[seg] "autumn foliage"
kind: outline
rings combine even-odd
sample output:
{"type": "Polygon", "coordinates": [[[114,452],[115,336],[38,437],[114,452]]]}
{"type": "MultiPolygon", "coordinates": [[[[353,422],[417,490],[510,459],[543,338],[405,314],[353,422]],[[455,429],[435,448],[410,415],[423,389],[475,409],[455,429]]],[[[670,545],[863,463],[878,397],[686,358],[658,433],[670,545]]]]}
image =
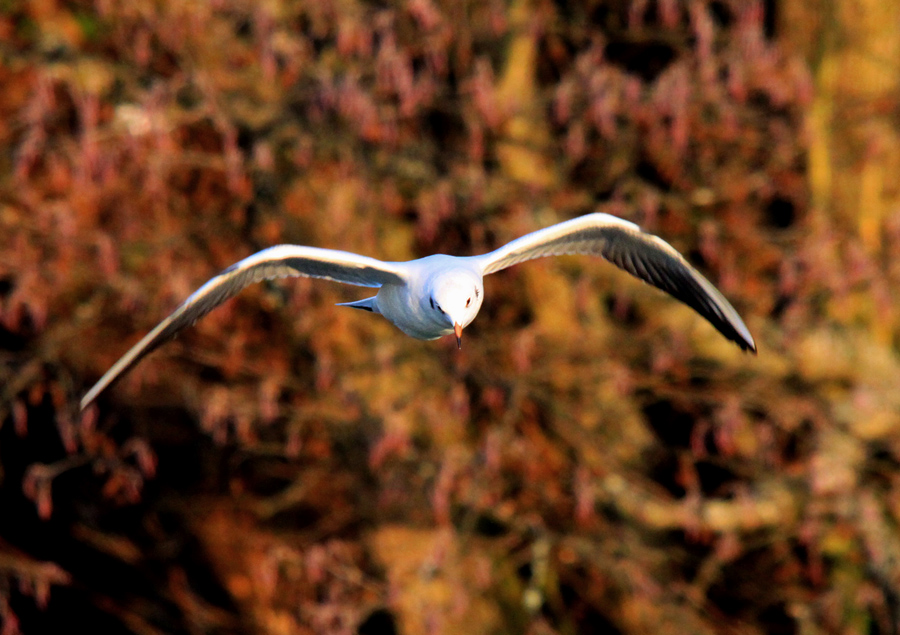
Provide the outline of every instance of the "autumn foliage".
{"type": "Polygon", "coordinates": [[[814,68],[784,44],[773,3],[710,0],[391,2],[37,0],[0,6],[0,549],[0,633],[57,632],[76,623],[91,632],[190,633],[896,633],[900,612],[900,359],[899,354],[900,216],[885,214],[860,231],[850,215],[813,204],[808,116],[817,104],[814,68]],[[409,339],[381,318],[333,305],[367,296],[368,290],[302,279],[253,286],[145,361],[82,414],[79,397],[123,352],[214,273],[261,248],[284,242],[350,250],[387,260],[484,252],[531,230],[598,209],[630,219],[674,244],[735,303],[757,340],[759,357],[743,354],[687,308],[597,259],[575,257],[531,262],[487,278],[484,307],[457,351],[454,337],[427,343],[409,339]]]}

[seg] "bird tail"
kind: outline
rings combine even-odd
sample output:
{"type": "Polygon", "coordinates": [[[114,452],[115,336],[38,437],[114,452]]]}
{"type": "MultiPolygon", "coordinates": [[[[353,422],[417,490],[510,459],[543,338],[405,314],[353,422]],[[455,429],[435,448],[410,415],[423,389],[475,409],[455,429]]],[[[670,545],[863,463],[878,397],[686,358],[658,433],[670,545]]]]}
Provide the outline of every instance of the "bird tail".
{"type": "Polygon", "coordinates": [[[342,303],[337,303],[337,306],[345,306],[362,310],[378,313],[377,308],[374,302],[376,298],[375,296],[352,302],[342,303]]]}

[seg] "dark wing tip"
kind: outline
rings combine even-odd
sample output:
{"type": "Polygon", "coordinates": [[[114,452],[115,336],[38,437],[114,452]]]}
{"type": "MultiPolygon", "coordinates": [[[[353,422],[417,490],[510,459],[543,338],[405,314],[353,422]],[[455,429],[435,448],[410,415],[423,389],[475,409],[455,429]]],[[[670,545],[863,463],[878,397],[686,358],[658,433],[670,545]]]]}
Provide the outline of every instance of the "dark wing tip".
{"type": "Polygon", "coordinates": [[[758,353],[756,345],[752,338],[750,339],[735,330],[734,334],[730,336],[724,332],[717,326],[713,324],[721,333],[740,347],[743,352],[752,354],[753,355],[757,355],[758,353]]]}
{"type": "Polygon", "coordinates": [[[623,228],[609,228],[607,232],[607,239],[603,252],[604,258],[642,280],[664,291],[693,309],[703,317],[725,337],[735,343],[744,351],[757,354],[756,344],[749,331],[737,312],[723,295],[703,276],[686,261],[676,250],[663,240],[641,231],[623,228]]]}
{"type": "Polygon", "coordinates": [[[736,341],[743,351],[753,354],[754,356],[758,354],[757,346],[752,338],[749,341],[742,337],[740,341],[736,341]]]}

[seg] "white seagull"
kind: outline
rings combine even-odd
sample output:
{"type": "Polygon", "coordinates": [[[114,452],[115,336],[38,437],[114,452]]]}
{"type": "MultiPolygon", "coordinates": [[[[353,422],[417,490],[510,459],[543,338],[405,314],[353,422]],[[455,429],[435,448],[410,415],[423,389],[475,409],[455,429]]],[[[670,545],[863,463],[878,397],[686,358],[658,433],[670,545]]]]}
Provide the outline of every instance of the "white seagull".
{"type": "Polygon", "coordinates": [[[595,254],[690,306],[741,349],[755,353],[757,348],[750,332],[734,308],[713,285],[664,240],[644,232],[635,224],[605,213],[592,213],[530,233],[484,255],[461,257],[439,254],[404,262],[386,262],[349,252],[296,245],[278,245],[261,251],[234,264],[204,284],[114,364],[81,399],[82,410],[142,358],[249,285],[264,280],[288,277],[313,277],[380,289],[375,296],[341,305],[381,314],[406,334],[425,341],[454,333],[460,346],[462,330],[472,322],[483,303],[483,276],[534,258],[570,254],[595,254]]]}

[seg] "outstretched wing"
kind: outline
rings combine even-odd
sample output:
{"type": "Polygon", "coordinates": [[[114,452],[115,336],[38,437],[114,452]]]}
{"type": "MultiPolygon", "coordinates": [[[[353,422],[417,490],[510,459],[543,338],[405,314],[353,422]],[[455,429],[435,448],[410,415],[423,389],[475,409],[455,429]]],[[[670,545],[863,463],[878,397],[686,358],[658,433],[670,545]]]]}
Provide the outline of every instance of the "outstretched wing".
{"type": "Polygon", "coordinates": [[[321,278],[366,287],[379,287],[386,283],[401,284],[406,280],[404,270],[396,263],[389,263],[348,252],[293,245],[280,245],[266,249],[246,258],[226,269],[210,280],[190,296],[171,314],[119,359],[84,396],[81,401],[82,410],[91,403],[101,392],[149,353],[164,343],[249,285],[263,280],[287,277],[308,277],[321,278]]]}
{"type": "Polygon", "coordinates": [[[644,232],[635,224],[605,213],[593,213],[551,226],[519,238],[494,251],[474,258],[481,265],[484,276],[519,263],[541,257],[569,254],[585,254],[598,255],[642,280],[666,292],[691,307],[712,324],[719,332],[745,350],[756,352],[756,345],[748,329],[734,308],[710,282],[687,262],[673,247],[658,237],[644,232]]]}

